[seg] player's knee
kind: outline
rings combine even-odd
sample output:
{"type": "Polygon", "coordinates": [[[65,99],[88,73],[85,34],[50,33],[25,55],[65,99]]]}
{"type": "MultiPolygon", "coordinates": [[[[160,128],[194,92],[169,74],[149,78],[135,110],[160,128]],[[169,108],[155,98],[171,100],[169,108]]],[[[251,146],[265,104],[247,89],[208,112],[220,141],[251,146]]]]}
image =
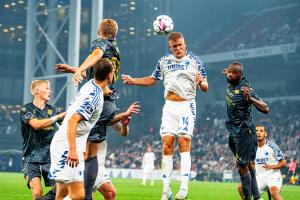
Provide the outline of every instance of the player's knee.
{"type": "Polygon", "coordinates": [[[273,187],[269,188],[269,190],[271,195],[274,199],[278,199],[279,196],[280,198],[279,189],[276,187],[273,187]]]}
{"type": "Polygon", "coordinates": [[[85,155],[84,153],[85,159],[86,159],[97,156],[97,152],[99,144],[98,143],[88,142],[87,145],[85,155]]]}
{"type": "Polygon", "coordinates": [[[83,200],[85,196],[84,191],[85,190],[78,190],[74,193],[69,193],[68,196],[73,200],[83,200]]]}
{"type": "Polygon", "coordinates": [[[163,154],[166,155],[171,155],[173,154],[174,146],[174,141],[171,139],[163,139],[163,154]]]}
{"type": "Polygon", "coordinates": [[[248,174],[249,170],[247,166],[248,165],[241,165],[239,164],[238,166],[238,170],[239,174],[243,176],[248,174]]]}
{"type": "Polygon", "coordinates": [[[109,192],[105,192],[104,196],[105,200],[114,200],[116,196],[116,191],[107,191],[109,192]]]}
{"type": "Polygon", "coordinates": [[[190,150],[190,138],[184,137],[179,137],[178,144],[179,142],[179,151],[180,153],[185,152],[189,152],[190,150]]]}

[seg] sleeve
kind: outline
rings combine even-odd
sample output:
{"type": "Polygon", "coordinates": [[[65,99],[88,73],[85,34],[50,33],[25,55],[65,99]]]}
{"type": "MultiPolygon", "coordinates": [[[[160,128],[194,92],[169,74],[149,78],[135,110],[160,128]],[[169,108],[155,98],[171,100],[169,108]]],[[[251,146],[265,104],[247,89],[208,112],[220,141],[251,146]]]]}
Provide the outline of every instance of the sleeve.
{"type": "Polygon", "coordinates": [[[107,45],[106,41],[99,39],[94,41],[93,40],[90,51],[92,52],[96,49],[98,48],[102,50],[104,53],[107,47],[107,45]]]}
{"type": "Polygon", "coordinates": [[[283,154],[279,147],[274,143],[271,143],[271,148],[273,149],[275,158],[278,162],[279,161],[285,159],[283,154]]]}
{"type": "Polygon", "coordinates": [[[97,107],[97,106],[99,103],[102,93],[98,92],[93,92],[89,93],[88,97],[84,98],[83,100],[76,110],[76,113],[80,114],[84,119],[84,120],[88,121],[97,107]]]}
{"type": "Polygon", "coordinates": [[[36,118],[36,116],[33,111],[31,107],[30,109],[30,107],[25,105],[26,106],[21,107],[20,110],[21,121],[22,121],[26,124],[27,124],[29,120],[36,118]]]}
{"type": "Polygon", "coordinates": [[[198,65],[198,70],[201,75],[205,78],[207,78],[207,75],[205,65],[203,61],[202,61],[199,57],[196,61],[198,65]]]}
{"type": "Polygon", "coordinates": [[[162,80],[163,78],[161,72],[161,67],[162,59],[164,58],[160,59],[155,68],[155,69],[152,74],[152,77],[156,79],[157,80],[162,80]]]}

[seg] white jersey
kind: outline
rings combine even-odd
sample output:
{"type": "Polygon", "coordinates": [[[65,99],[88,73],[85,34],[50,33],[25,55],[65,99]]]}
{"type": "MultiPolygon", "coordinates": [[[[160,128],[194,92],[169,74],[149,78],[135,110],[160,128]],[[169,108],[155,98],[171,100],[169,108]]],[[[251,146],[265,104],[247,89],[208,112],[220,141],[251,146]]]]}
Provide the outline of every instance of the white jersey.
{"type": "Polygon", "coordinates": [[[281,176],[280,169],[273,169],[267,170],[263,168],[263,165],[267,163],[268,164],[274,165],[278,163],[279,161],[284,159],[284,156],[282,152],[278,146],[274,143],[269,141],[266,141],[266,144],[262,147],[258,147],[255,160],[256,168],[256,177],[260,179],[265,177],[269,177],[272,175],[278,176],[280,177],[281,176]]]}
{"type": "Polygon", "coordinates": [[[164,88],[165,86],[164,96],[166,97],[169,91],[171,91],[175,93],[186,100],[190,100],[195,99],[196,93],[196,88],[197,86],[195,78],[196,73],[199,72],[202,76],[206,78],[207,76],[204,66],[203,61],[197,56],[191,52],[187,52],[186,56],[180,59],[176,58],[174,55],[170,54],[161,58],[158,63],[153,73],[152,72],[152,77],[156,79],[156,80],[160,80],[164,79],[164,88]]]}
{"type": "Polygon", "coordinates": [[[143,159],[142,168],[145,169],[150,170],[154,169],[155,154],[152,152],[146,152],[144,155],[143,159]]]}
{"type": "Polygon", "coordinates": [[[52,143],[54,143],[57,141],[65,141],[65,143],[68,147],[67,130],[68,122],[71,116],[75,113],[80,114],[83,118],[83,120],[79,122],[77,126],[76,137],[76,146],[78,152],[84,152],[86,147],[86,142],[88,134],[99,118],[102,111],[104,98],[103,97],[103,92],[101,88],[95,84],[93,79],[84,84],[78,93],[76,97],[74,97],[67,110],[67,113],[62,124],[57,132],[54,136],[52,143]]]}

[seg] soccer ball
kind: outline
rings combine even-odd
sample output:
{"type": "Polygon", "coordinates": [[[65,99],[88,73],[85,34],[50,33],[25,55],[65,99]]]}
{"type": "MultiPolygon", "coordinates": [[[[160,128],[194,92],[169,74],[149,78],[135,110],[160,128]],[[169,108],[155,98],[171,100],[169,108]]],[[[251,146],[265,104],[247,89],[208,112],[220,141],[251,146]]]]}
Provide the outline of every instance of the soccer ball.
{"type": "Polygon", "coordinates": [[[156,33],[160,35],[166,35],[170,33],[173,30],[174,26],[173,21],[169,16],[165,15],[160,15],[154,20],[153,24],[153,28],[156,33]]]}

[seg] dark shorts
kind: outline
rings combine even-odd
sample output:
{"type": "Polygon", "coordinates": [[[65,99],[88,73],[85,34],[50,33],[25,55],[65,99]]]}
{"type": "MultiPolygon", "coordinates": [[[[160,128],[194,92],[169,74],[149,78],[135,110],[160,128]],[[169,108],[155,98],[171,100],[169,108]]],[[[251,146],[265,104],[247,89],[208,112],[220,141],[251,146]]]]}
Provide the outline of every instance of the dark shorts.
{"type": "Polygon", "coordinates": [[[229,146],[236,159],[237,164],[242,166],[247,165],[250,161],[254,161],[256,156],[257,146],[257,138],[256,133],[255,126],[251,126],[253,127],[242,128],[238,130],[230,129],[231,128],[228,129],[230,133],[229,138],[229,146]]]}
{"type": "Polygon", "coordinates": [[[41,179],[41,177],[43,177],[45,186],[51,186],[55,184],[55,181],[52,180],[48,178],[48,175],[51,163],[39,163],[22,161],[22,172],[24,173],[24,177],[27,183],[28,188],[30,189],[29,183],[33,178],[38,177],[41,179]]]}
{"type": "Polygon", "coordinates": [[[88,137],[88,141],[96,143],[99,143],[105,140],[106,135],[106,131],[107,127],[112,119],[113,119],[116,113],[116,107],[115,102],[113,99],[105,98],[104,99],[103,109],[99,118],[97,122],[93,128],[91,130],[88,137]]]}

